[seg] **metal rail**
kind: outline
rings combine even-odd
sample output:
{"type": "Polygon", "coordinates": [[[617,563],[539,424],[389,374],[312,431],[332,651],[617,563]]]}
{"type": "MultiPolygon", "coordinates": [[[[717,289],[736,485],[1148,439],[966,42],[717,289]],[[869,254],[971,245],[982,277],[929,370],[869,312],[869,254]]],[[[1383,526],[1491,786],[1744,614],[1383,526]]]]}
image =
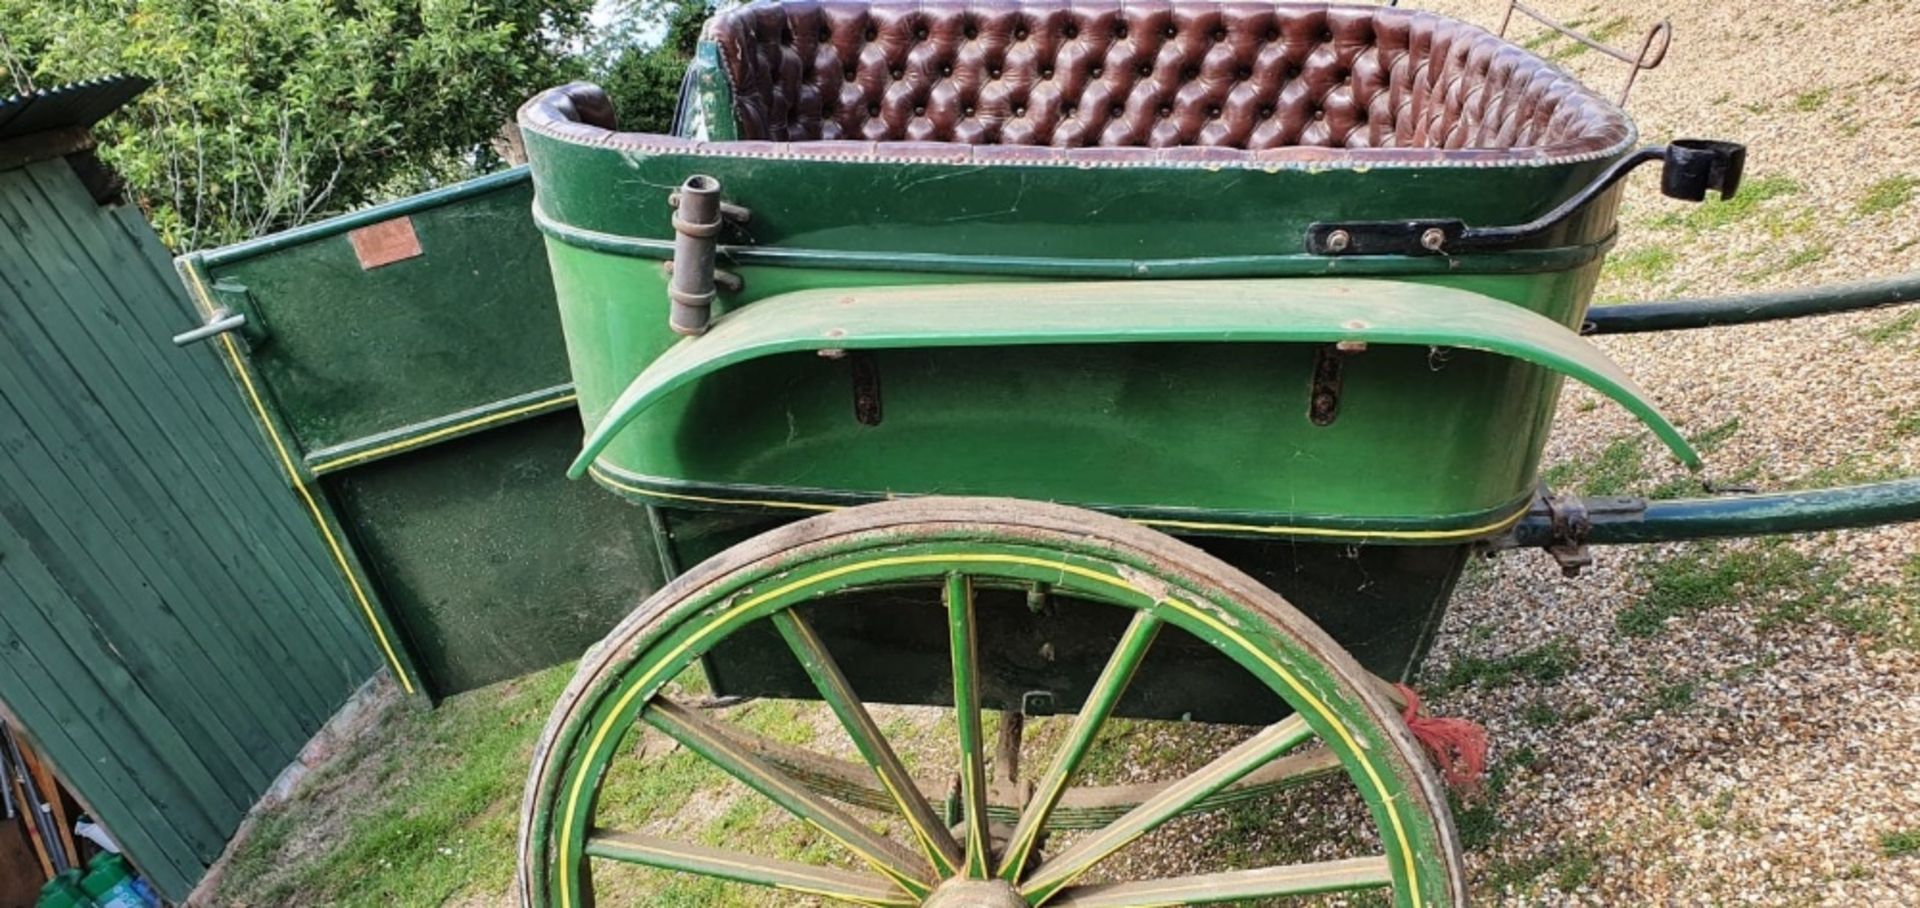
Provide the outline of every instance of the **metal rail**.
{"type": "Polygon", "coordinates": [[[1515,10],[1554,31],[1598,52],[1629,65],[1631,69],[1618,97],[1617,104],[1624,107],[1640,72],[1658,67],[1663,61],[1672,41],[1672,28],[1669,20],[1661,20],[1647,31],[1637,55],[1631,55],[1624,51],[1606,44],[1518,0],[1510,0],[1497,34],[1505,38],[1515,10]]]}
{"type": "MultiPolygon", "coordinates": [[[[1577,543],[1601,545],[1651,543],[1826,531],[1920,521],[1920,476],[1891,481],[1824,489],[1757,494],[1737,494],[1721,497],[1650,501],[1638,498],[1608,497],[1579,499],[1585,514],[1577,543]]],[[[1547,502],[1539,500],[1496,547],[1549,547],[1566,543],[1564,532],[1558,532],[1547,502]]]]}
{"type": "Polygon", "coordinates": [[[1732,325],[1863,310],[1920,301],[1920,271],[1890,278],[1798,289],[1713,298],[1681,298],[1621,305],[1602,306],[1589,310],[1581,330],[1582,335],[1619,334],[1732,325]]]}

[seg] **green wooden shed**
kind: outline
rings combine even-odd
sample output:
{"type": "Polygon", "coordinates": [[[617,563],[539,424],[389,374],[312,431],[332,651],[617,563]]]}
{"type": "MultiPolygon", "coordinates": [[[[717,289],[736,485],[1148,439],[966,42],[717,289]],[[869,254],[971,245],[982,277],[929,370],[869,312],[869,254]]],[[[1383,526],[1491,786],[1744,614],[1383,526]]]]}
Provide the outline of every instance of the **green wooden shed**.
{"type": "Polygon", "coordinates": [[[145,79],[115,77],[0,101],[0,707],[48,759],[60,777],[165,896],[182,900],[223,848],[251,805],[380,662],[321,541],[218,362],[175,350],[168,337],[199,322],[164,249],[136,207],[122,202],[113,176],[94,156],[90,127],[147,88],[145,79]]]}

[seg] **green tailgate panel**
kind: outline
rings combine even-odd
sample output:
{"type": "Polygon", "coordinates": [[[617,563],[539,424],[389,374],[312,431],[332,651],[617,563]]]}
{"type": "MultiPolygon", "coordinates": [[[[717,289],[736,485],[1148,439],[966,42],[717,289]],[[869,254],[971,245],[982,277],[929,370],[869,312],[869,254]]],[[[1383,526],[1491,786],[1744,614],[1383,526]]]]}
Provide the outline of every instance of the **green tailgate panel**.
{"type": "Polygon", "coordinates": [[[341,551],[340,565],[366,592],[366,612],[394,670],[420,692],[438,698],[574,659],[663,581],[645,510],[564,476],[581,434],[544,246],[529,216],[533,187],[520,169],[233,247],[184,257],[179,267],[205,304],[239,311],[249,321],[234,349],[242,394],[258,398],[257,416],[286,451],[341,551]]]}
{"type": "Polygon", "coordinates": [[[398,610],[415,656],[437,693],[462,691],[578,657],[659,582],[645,509],[625,504],[593,484],[566,481],[563,468],[580,441],[579,417],[570,410],[546,415],[499,430],[474,434],[329,476],[326,482],[366,557],[378,573],[382,598],[398,610]]]}

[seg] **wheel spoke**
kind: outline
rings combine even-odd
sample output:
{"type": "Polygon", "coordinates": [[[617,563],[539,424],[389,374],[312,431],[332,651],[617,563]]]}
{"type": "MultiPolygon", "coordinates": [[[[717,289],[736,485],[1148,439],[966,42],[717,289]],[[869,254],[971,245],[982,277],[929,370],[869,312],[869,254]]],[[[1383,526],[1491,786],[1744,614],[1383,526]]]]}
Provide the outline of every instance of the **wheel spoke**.
{"type": "Polygon", "coordinates": [[[775,614],[773,620],[820,693],[845,728],[858,752],[870,765],[926,853],[938,877],[954,876],[962,860],[960,849],[879,728],[822,641],[806,620],[791,610],[775,614]]]}
{"type": "Polygon", "coordinates": [[[1393,875],[1386,856],[1376,856],[1307,864],[1207,874],[1161,880],[1069,887],[1050,903],[1057,908],[1150,908],[1154,906],[1202,904],[1250,899],[1389,886],[1393,875]]]}
{"type": "Polygon", "coordinates": [[[999,870],[1000,878],[1017,883],[1049,818],[1101,728],[1109,717],[1156,636],[1161,622],[1148,611],[1143,610],[1136,613],[1087,698],[1069,733],[1020,817],[999,870]]]}
{"type": "Polygon", "coordinates": [[[1050,859],[1021,890],[1033,905],[1043,904],[1063,887],[1108,856],[1188,809],[1201,799],[1229,785],[1313,736],[1312,729],[1296,714],[1273,725],[1219,757],[1205,767],[1163,789],[1108,826],[1088,836],[1057,857],[1050,859]]]}
{"type": "Polygon", "coordinates": [[[627,832],[595,831],[588,839],[584,851],[591,857],[719,878],[871,906],[912,906],[919,902],[884,878],[686,844],[627,832]]]}
{"type": "Polygon", "coordinates": [[[910,853],[872,831],[844,811],[761,758],[719,726],[663,696],[650,703],[642,718],[798,817],[827,833],[914,895],[923,897],[931,889],[929,882],[919,877],[915,868],[920,862],[910,853]]]}
{"type": "Polygon", "coordinates": [[[965,874],[970,879],[987,879],[990,875],[989,838],[984,744],[978,686],[978,658],[973,595],[970,579],[956,572],[948,576],[943,597],[948,611],[954,685],[954,703],[962,761],[960,777],[965,829],[965,874]]]}

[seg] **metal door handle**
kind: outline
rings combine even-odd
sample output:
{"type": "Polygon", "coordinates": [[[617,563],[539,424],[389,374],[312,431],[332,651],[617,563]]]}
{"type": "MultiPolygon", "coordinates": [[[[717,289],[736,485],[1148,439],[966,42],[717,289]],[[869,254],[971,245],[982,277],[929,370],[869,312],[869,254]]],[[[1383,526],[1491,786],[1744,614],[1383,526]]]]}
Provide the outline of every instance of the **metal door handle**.
{"type": "Polygon", "coordinates": [[[203,325],[173,336],[172,341],[175,345],[183,347],[215,336],[242,328],[246,323],[246,316],[224,308],[215,310],[203,325]]]}

